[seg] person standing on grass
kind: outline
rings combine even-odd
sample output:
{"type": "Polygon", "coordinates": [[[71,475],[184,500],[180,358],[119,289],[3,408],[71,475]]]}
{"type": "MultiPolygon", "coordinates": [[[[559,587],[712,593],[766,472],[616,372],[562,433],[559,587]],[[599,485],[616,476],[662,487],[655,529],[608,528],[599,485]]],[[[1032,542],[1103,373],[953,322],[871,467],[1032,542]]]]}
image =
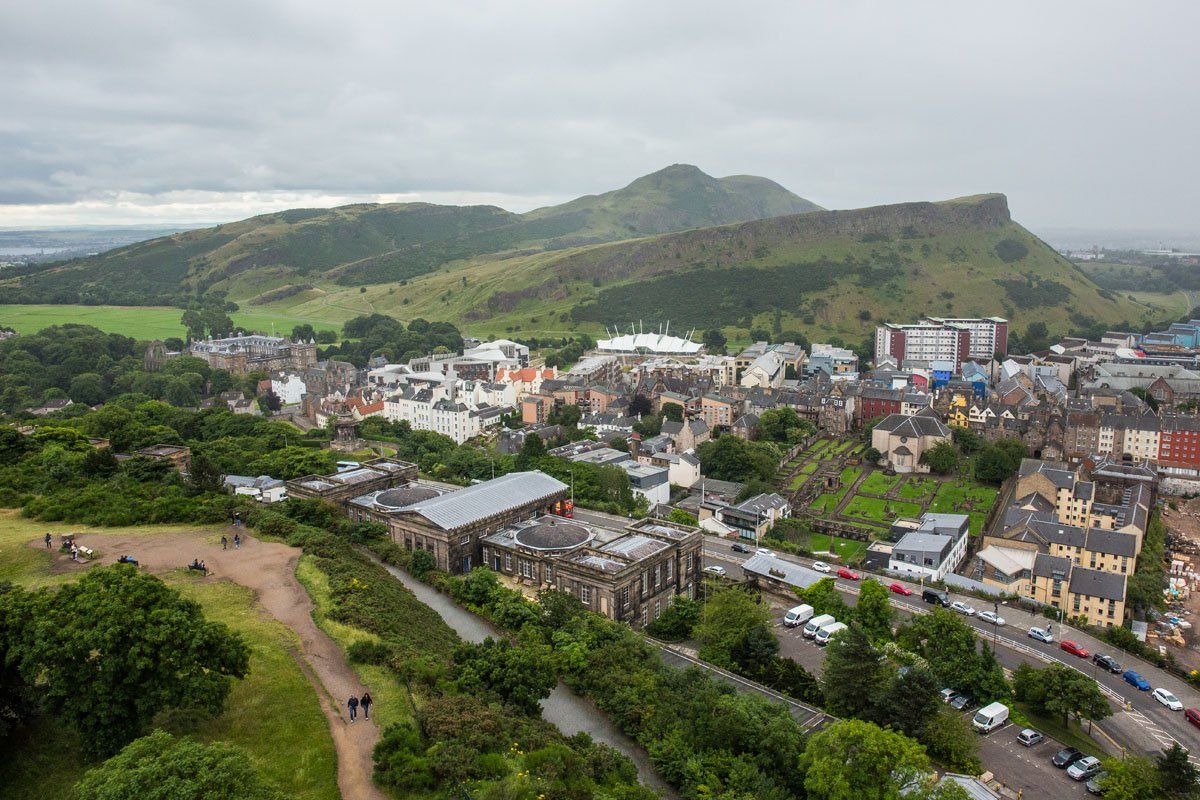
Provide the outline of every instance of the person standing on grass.
{"type": "Polygon", "coordinates": [[[221,538],[222,549],[227,551],[228,538],[223,534],[221,538]]]}
{"type": "Polygon", "coordinates": [[[233,540],[234,541],[235,549],[240,549],[240,544],[241,540],[240,535],[241,534],[235,533],[233,540]]]}
{"type": "Polygon", "coordinates": [[[362,707],[364,718],[369,720],[369,710],[373,700],[369,692],[369,691],[363,694],[359,702],[360,706],[362,707]]]}
{"type": "Polygon", "coordinates": [[[347,703],[351,723],[356,720],[357,709],[359,704],[359,700],[356,696],[352,695],[349,699],[347,703]]]}
{"type": "Polygon", "coordinates": [[[52,539],[51,534],[47,532],[44,538],[45,548],[50,549],[51,547],[52,539]]]}

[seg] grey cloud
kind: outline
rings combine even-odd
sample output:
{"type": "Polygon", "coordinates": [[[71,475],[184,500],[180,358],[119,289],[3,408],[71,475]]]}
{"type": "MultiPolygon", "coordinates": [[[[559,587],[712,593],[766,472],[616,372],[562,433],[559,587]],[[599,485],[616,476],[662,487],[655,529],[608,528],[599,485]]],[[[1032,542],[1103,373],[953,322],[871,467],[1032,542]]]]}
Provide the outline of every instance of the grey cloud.
{"type": "Polygon", "coordinates": [[[22,205],[100,203],[120,193],[150,198],[195,191],[229,194],[231,215],[244,211],[240,193],[293,192],[358,196],[386,193],[489,193],[544,198],[603,191],[672,162],[693,162],[712,174],[763,174],[828,207],[848,207],[989,191],[1007,192],[1016,217],[1034,226],[1192,227],[1200,195],[1200,167],[1194,153],[1200,56],[1190,40],[1200,15],[1194,3],[1012,2],[1000,6],[951,2],[866,3],[461,3],[327,2],[77,2],[5,4],[0,14],[0,225],[22,205]]]}

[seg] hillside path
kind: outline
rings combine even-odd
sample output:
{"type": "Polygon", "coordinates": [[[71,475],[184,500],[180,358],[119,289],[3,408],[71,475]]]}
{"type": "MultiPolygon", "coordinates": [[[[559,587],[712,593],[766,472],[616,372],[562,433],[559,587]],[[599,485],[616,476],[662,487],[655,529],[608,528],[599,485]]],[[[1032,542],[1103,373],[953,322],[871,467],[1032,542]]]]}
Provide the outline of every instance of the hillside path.
{"type": "MultiPolygon", "coordinates": [[[[187,567],[195,558],[205,562],[211,572],[207,580],[227,579],[252,589],[265,611],[297,634],[301,643],[296,658],[316,691],[331,732],[337,754],[339,790],[344,800],[387,800],[372,780],[372,752],[380,731],[373,720],[349,721],[346,702],[351,694],[360,695],[367,689],[349,666],[339,646],[317,626],[313,618],[313,602],[294,574],[302,550],[279,543],[263,542],[247,534],[244,528],[228,527],[229,549],[222,551],[219,541],[211,541],[211,535],[200,531],[192,532],[136,535],[82,534],[76,540],[104,555],[89,564],[77,564],[57,553],[56,570],[83,571],[92,563],[112,564],[121,554],[129,554],[139,561],[142,568],[154,573],[187,567]],[[235,532],[242,534],[241,548],[235,550],[232,541],[235,532]]],[[[42,547],[40,540],[30,546],[42,547]]]]}

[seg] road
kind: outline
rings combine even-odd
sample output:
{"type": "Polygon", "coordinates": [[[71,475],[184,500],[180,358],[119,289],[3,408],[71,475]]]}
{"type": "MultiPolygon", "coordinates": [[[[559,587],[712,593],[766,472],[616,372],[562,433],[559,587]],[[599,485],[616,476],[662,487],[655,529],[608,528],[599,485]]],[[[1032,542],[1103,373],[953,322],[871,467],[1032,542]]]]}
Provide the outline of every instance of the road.
{"type": "MultiPolygon", "coordinates": [[[[976,629],[983,641],[998,644],[997,657],[1004,666],[1011,669],[1024,661],[1040,666],[1055,662],[1068,665],[1096,679],[1117,712],[1103,725],[1115,738],[1148,753],[1156,753],[1176,740],[1191,752],[1200,753],[1200,730],[1188,723],[1181,712],[1172,712],[1151,698],[1150,692],[1139,692],[1120,677],[1100,670],[1088,660],[1063,652],[1057,643],[1045,644],[1029,638],[1025,633],[1030,626],[1046,627],[1049,620],[1002,604],[998,611],[1008,624],[999,628],[974,618],[963,618],[976,629]],[[1132,707],[1122,711],[1119,704],[1127,701],[1132,707]]],[[[1053,622],[1055,639],[1070,638],[1090,651],[1111,653],[1124,666],[1137,670],[1155,687],[1165,687],[1175,694],[1186,707],[1200,707],[1200,693],[1181,680],[1139,659],[1119,651],[1083,632],[1053,622]]],[[[732,552],[732,541],[708,537],[704,545],[705,565],[721,565],[732,580],[743,578],[740,565],[749,555],[732,552]]],[[[897,582],[914,590],[913,597],[893,597],[893,606],[905,613],[924,613],[930,608],[920,601],[920,587],[917,583],[879,576],[886,583],[897,582]]],[[[952,597],[984,611],[989,604],[972,597],[950,593],[952,597]]],[[[836,578],[837,587],[849,595],[857,594],[857,583],[836,578]]],[[[779,558],[806,566],[812,565],[810,559],[775,553],[779,558]]]]}

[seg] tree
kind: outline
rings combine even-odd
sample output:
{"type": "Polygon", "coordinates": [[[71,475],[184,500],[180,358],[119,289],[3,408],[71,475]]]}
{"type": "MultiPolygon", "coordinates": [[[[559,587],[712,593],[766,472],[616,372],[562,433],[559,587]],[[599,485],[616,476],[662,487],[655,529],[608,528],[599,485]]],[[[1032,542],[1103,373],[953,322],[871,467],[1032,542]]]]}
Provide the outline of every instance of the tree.
{"type": "Polygon", "coordinates": [[[940,704],[937,712],[932,716],[918,735],[918,739],[925,745],[930,756],[945,766],[955,771],[970,774],[978,774],[981,769],[978,753],[978,744],[979,740],[967,718],[944,704],[940,704]]]}
{"type": "Polygon", "coordinates": [[[1042,671],[1043,709],[1060,717],[1065,728],[1070,719],[1079,719],[1099,720],[1110,716],[1112,712],[1107,700],[1100,691],[1096,682],[1088,676],[1064,665],[1054,664],[1042,671]]]}
{"type": "MultiPolygon", "coordinates": [[[[202,491],[219,491],[222,486],[223,475],[211,459],[202,452],[197,452],[191,455],[188,479],[196,488],[202,491]]],[[[108,452],[107,447],[105,450],[96,452],[108,452]]]]}
{"type": "Polygon", "coordinates": [[[80,733],[85,749],[92,754],[108,754],[141,735],[157,712],[169,708],[193,709],[215,714],[221,711],[233,679],[246,676],[250,654],[241,636],[219,623],[206,620],[199,605],[155,577],[127,564],[89,570],[77,583],[65,585],[56,592],[10,593],[5,598],[23,603],[29,612],[14,655],[25,679],[38,684],[45,705],[80,733]]]}
{"type": "Polygon", "coordinates": [[[940,697],[941,684],[926,667],[915,665],[898,672],[891,685],[876,705],[872,720],[896,730],[908,736],[916,738],[944,705],[940,697]]]}
{"type": "Polygon", "coordinates": [[[338,337],[336,331],[324,329],[316,332],[316,343],[325,345],[337,343],[338,337]]]}
{"type": "Polygon", "coordinates": [[[669,641],[680,641],[688,637],[699,619],[703,609],[703,602],[696,600],[690,599],[683,595],[676,595],[662,613],[646,627],[647,632],[655,637],[669,641]]]}
{"type": "Polygon", "coordinates": [[[516,646],[507,640],[493,641],[490,637],[480,644],[463,644],[454,649],[455,681],[462,690],[474,694],[489,693],[527,714],[535,715],[540,713],[539,701],[548,696],[557,683],[552,652],[548,646],[529,644],[516,646]]]}
{"type": "Polygon", "coordinates": [[[837,589],[835,579],[826,577],[819,580],[811,586],[804,589],[795,589],[796,596],[804,603],[811,605],[814,610],[814,615],[828,614],[840,619],[845,619],[848,613],[848,608],[837,589]]]}
{"type": "Polygon", "coordinates": [[[760,439],[792,445],[815,433],[815,427],[811,421],[800,418],[793,408],[784,407],[765,411],[760,418],[757,430],[760,439]]]}
{"type": "Polygon", "coordinates": [[[292,327],[291,339],[306,342],[312,339],[315,339],[316,333],[312,325],[307,323],[292,327]]]}
{"type": "Polygon", "coordinates": [[[517,456],[515,465],[516,471],[523,471],[535,468],[540,460],[547,455],[547,451],[544,440],[535,432],[527,432],[522,443],[522,446],[517,456]]]}
{"type": "Polygon", "coordinates": [[[182,325],[186,328],[188,339],[193,341],[203,339],[205,335],[205,330],[204,321],[199,311],[192,309],[188,309],[183,314],[180,321],[182,325]]]}
{"type": "Polygon", "coordinates": [[[829,726],[809,739],[799,763],[807,796],[811,800],[898,800],[906,795],[901,792],[917,787],[927,788],[930,763],[920,745],[900,734],[885,730],[871,723],[858,720],[844,720],[829,726]]]}
{"type": "Polygon", "coordinates": [[[660,405],[661,417],[665,420],[669,420],[677,422],[682,422],[684,417],[684,407],[678,403],[672,402],[665,402],[660,405]]]}
{"type": "Polygon", "coordinates": [[[964,455],[970,455],[976,452],[982,446],[983,442],[982,438],[974,431],[970,429],[957,426],[953,426],[951,429],[953,443],[964,455]]]}
{"type": "Polygon", "coordinates": [[[285,795],[266,781],[256,770],[244,751],[232,744],[224,742],[203,744],[187,738],[178,738],[159,730],[128,745],[119,753],[86,773],[76,787],[75,797],[79,800],[123,800],[128,797],[143,800],[184,800],[219,797],[225,800],[283,800],[285,795]]]}
{"type": "Polygon", "coordinates": [[[774,446],[765,442],[748,442],[733,435],[724,435],[700,445],[697,451],[705,475],[716,479],[745,482],[755,477],[769,483],[773,480],[778,467],[778,452],[774,446]]]}
{"type": "Polygon", "coordinates": [[[894,615],[890,602],[890,593],[882,584],[874,580],[868,579],[861,584],[859,596],[854,612],[854,619],[872,643],[879,644],[891,640],[894,615]]]}
{"type": "Polygon", "coordinates": [[[1105,775],[1101,782],[1104,797],[1108,800],[1142,800],[1162,796],[1162,790],[1155,764],[1145,757],[1128,756],[1122,759],[1105,759],[1102,768],[1105,775]]]}
{"type": "Polygon", "coordinates": [[[629,402],[629,415],[632,416],[646,415],[652,413],[653,409],[651,400],[641,393],[637,393],[629,402]]]}
{"type": "Polygon", "coordinates": [[[880,652],[871,643],[862,627],[855,622],[829,641],[821,682],[828,710],[833,714],[872,720],[876,708],[888,687],[891,669],[880,652]]]}
{"type": "Polygon", "coordinates": [[[1173,742],[1171,747],[1164,749],[1163,753],[1155,758],[1155,764],[1160,786],[1165,796],[1180,799],[1196,797],[1200,792],[1197,782],[1200,777],[1200,770],[1189,761],[1188,752],[1177,742],[1173,742]]]}
{"type": "Polygon", "coordinates": [[[259,397],[259,405],[261,410],[268,413],[275,413],[281,410],[282,406],[282,399],[272,390],[268,390],[265,394],[259,397]]]}
{"type": "Polygon", "coordinates": [[[727,341],[726,337],[720,329],[709,329],[703,334],[702,341],[708,353],[719,355],[724,355],[727,341]]]}
{"type": "Polygon", "coordinates": [[[975,457],[975,477],[980,481],[999,484],[1015,474],[1022,460],[1028,453],[1023,443],[1014,439],[1005,439],[982,446],[975,457]]]}
{"type": "Polygon", "coordinates": [[[699,653],[701,658],[722,667],[731,668],[737,666],[732,654],[733,648],[756,628],[763,629],[774,638],[770,628],[770,610],[757,602],[744,590],[729,588],[710,594],[692,634],[700,644],[699,653]]]}
{"type": "Polygon", "coordinates": [[[958,454],[953,444],[948,441],[943,441],[922,453],[920,462],[929,466],[932,471],[939,474],[948,474],[954,470],[958,462],[958,454]]]}
{"type": "Polygon", "coordinates": [[[931,613],[915,617],[897,632],[896,641],[902,648],[923,658],[942,685],[971,693],[980,703],[1006,698],[1010,691],[1002,669],[989,649],[979,649],[974,630],[963,622],[957,614],[946,609],[936,608],[931,613]]]}
{"type": "Polygon", "coordinates": [[[95,405],[102,402],[106,396],[102,375],[92,372],[85,372],[77,375],[71,380],[68,395],[73,402],[89,405],[95,405]]]}

